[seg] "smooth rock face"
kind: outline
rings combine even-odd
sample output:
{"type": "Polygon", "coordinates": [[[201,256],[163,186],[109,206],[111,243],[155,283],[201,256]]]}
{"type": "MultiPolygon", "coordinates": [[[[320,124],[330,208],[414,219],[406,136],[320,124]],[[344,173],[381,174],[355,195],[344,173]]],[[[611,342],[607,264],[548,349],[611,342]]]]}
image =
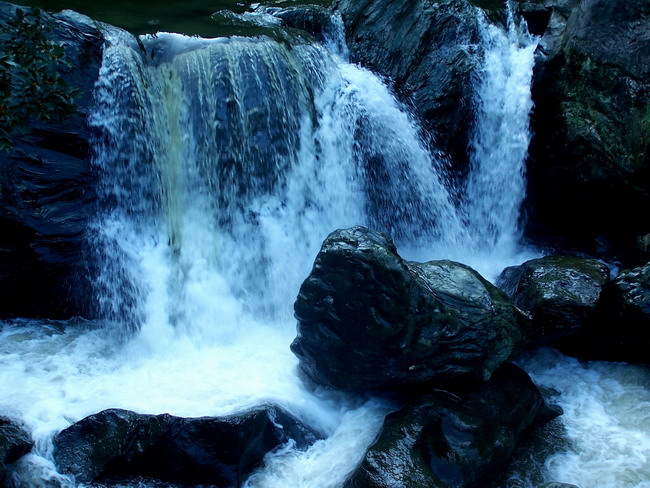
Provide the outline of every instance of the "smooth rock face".
{"type": "Polygon", "coordinates": [[[342,13],[346,28],[348,44],[353,60],[390,79],[396,91],[405,100],[413,105],[424,126],[434,138],[438,147],[447,153],[458,168],[465,169],[468,161],[468,147],[473,118],[473,74],[481,59],[477,16],[479,12],[467,0],[380,0],[340,0],[334,3],[334,8],[342,13]]]}
{"type": "Polygon", "coordinates": [[[532,316],[533,323],[528,341],[537,345],[546,343],[558,338],[574,334],[583,328],[592,318],[603,287],[610,277],[608,267],[597,260],[565,256],[548,256],[543,258],[527,261],[520,266],[508,268],[501,274],[497,283],[511,298],[515,305],[532,316]]]}
{"type": "Polygon", "coordinates": [[[117,480],[141,476],[174,483],[195,484],[206,484],[222,487],[239,486],[269,451],[293,439],[298,447],[306,447],[318,438],[316,434],[287,412],[276,406],[266,406],[228,417],[179,418],[168,415],[144,415],[117,409],[107,410],[83,419],[54,437],[54,459],[60,472],[74,474],[77,481],[90,482],[104,479],[117,480]]]}
{"type": "MultiPolygon", "coordinates": [[[[49,39],[64,46],[66,58],[73,66],[62,68],[61,73],[68,86],[80,90],[75,100],[78,112],[67,120],[33,123],[29,134],[16,137],[13,151],[0,151],[0,298],[0,317],[15,316],[61,318],[89,314],[81,304],[88,294],[87,272],[83,257],[83,238],[94,200],[94,178],[90,164],[90,142],[92,135],[86,120],[92,101],[93,86],[98,77],[102,56],[103,36],[94,21],[82,15],[66,11],[53,17],[42,12],[43,23],[52,29],[46,34],[49,39]]],[[[17,7],[6,3],[0,3],[0,22],[14,18],[17,7]]]]}
{"type": "Polygon", "coordinates": [[[521,315],[510,303],[506,295],[465,265],[447,261],[413,263],[404,261],[387,235],[359,227],[333,232],[324,242],[310,275],[302,285],[295,306],[295,314],[298,321],[298,336],[291,347],[299,358],[302,371],[316,383],[343,390],[360,391],[380,389],[395,390],[423,383],[441,383],[484,380],[509,357],[521,339],[521,315]]]}
{"type": "Polygon", "coordinates": [[[332,15],[330,10],[322,7],[314,6],[295,6],[297,7],[278,8],[270,7],[265,11],[283,20],[284,26],[303,30],[315,36],[318,40],[323,41],[326,35],[332,32],[332,15]]]}
{"type": "Polygon", "coordinates": [[[650,222],[639,213],[650,207],[650,59],[650,4],[645,0],[529,0],[521,3],[530,10],[531,5],[551,10],[550,22],[540,46],[533,84],[534,111],[532,121],[533,136],[528,167],[529,233],[563,238],[592,254],[615,255],[634,265],[649,258],[637,244],[638,238],[650,233],[650,222]]]}
{"type": "Polygon", "coordinates": [[[644,266],[621,272],[604,290],[598,306],[598,325],[591,333],[596,339],[598,346],[597,357],[605,359],[650,364],[650,356],[648,352],[650,347],[650,262],[644,266]]]}
{"type": "Polygon", "coordinates": [[[0,485],[4,481],[6,473],[6,465],[14,462],[29,452],[34,444],[30,434],[22,427],[9,419],[0,416],[0,485]]]}
{"type": "Polygon", "coordinates": [[[538,414],[542,413],[545,421],[560,413],[550,413],[539,391],[524,371],[509,363],[496,371],[489,381],[473,392],[459,397],[440,391],[419,398],[401,411],[391,414],[386,418],[383,430],[376,441],[370,448],[361,464],[345,484],[345,488],[382,488],[397,487],[420,488],[440,488],[478,486],[497,472],[510,457],[522,432],[533,424],[538,414]]]}

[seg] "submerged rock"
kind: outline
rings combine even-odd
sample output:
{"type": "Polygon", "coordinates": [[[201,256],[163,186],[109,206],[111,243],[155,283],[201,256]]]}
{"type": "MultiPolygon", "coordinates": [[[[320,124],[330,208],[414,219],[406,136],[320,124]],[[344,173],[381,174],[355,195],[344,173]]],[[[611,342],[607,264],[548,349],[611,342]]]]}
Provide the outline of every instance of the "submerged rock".
{"type": "Polygon", "coordinates": [[[21,426],[9,419],[4,417],[0,417],[0,484],[5,485],[3,484],[6,474],[6,465],[13,463],[26,454],[29,453],[33,445],[33,441],[30,434],[21,426]]]}
{"type": "Polygon", "coordinates": [[[506,364],[494,373],[491,379],[475,391],[459,397],[440,391],[419,398],[403,409],[387,417],[382,431],[360,465],[345,484],[345,488],[387,488],[398,487],[421,488],[459,488],[479,486],[496,473],[510,457],[521,434],[534,423],[539,414],[544,421],[560,414],[547,407],[540,392],[524,371],[511,364],[506,364]]]}
{"type": "Polygon", "coordinates": [[[118,480],[141,476],[172,483],[195,484],[207,484],[225,488],[240,485],[256,466],[260,465],[266,453],[293,440],[298,447],[306,447],[317,439],[318,435],[280,407],[265,405],[240,414],[224,417],[181,418],[168,415],[145,415],[118,409],[107,410],[85,418],[58,434],[54,439],[54,459],[60,472],[73,474],[78,482],[90,482],[105,479],[118,480]]]}
{"type": "Polygon", "coordinates": [[[494,370],[509,358],[522,338],[521,325],[523,318],[505,295],[469,267],[449,261],[434,261],[426,263],[407,262],[400,257],[392,241],[387,235],[360,227],[332,232],[325,241],[315,261],[312,272],[302,285],[295,306],[295,314],[298,321],[298,335],[291,347],[300,360],[300,368],[313,382],[344,390],[359,391],[381,389],[400,389],[424,383],[442,383],[487,380],[494,370]]]}
{"type": "Polygon", "coordinates": [[[346,37],[353,60],[390,79],[395,89],[408,103],[412,103],[425,128],[431,133],[439,148],[449,154],[458,167],[465,168],[468,161],[468,152],[473,114],[473,78],[476,67],[480,65],[481,56],[478,17],[481,13],[468,0],[420,0],[406,2],[402,0],[338,0],[333,6],[342,13],[346,27],[346,37]]]}
{"type": "Polygon", "coordinates": [[[533,8],[550,10],[551,16],[539,49],[533,84],[534,111],[532,121],[533,136],[527,173],[530,217],[528,221],[530,233],[567,240],[590,253],[615,255],[635,265],[642,259],[648,259],[637,246],[637,240],[650,232],[650,222],[638,213],[650,206],[650,58],[647,54],[650,49],[650,3],[645,0],[521,0],[530,12],[533,8]]]}
{"type": "MultiPolygon", "coordinates": [[[[45,35],[51,42],[64,48],[67,65],[60,66],[60,73],[67,86],[79,91],[74,100],[77,110],[72,116],[61,121],[31,121],[29,133],[15,136],[13,149],[0,152],[0,297],[0,317],[15,316],[61,318],[88,314],[83,304],[88,294],[87,271],[83,257],[83,239],[94,198],[94,177],[90,163],[90,143],[92,136],[87,120],[92,100],[93,88],[98,76],[102,58],[103,36],[95,22],[69,10],[53,16],[41,11],[40,18],[46,30],[45,35]]],[[[0,24],[15,20],[17,10],[31,10],[0,2],[0,24]]]]}
{"type": "Polygon", "coordinates": [[[530,330],[528,341],[538,345],[576,333],[582,329],[593,317],[602,289],[609,277],[609,270],[602,262],[592,259],[563,256],[547,256],[542,258],[528,261],[519,266],[505,269],[496,283],[511,297],[515,305],[532,316],[533,326],[530,330]]]}

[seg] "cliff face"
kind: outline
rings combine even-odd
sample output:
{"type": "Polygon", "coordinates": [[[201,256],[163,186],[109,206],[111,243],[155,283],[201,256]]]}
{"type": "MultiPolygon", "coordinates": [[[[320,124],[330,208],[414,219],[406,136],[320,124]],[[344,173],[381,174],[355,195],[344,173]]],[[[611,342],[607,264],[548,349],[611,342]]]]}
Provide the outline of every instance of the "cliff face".
{"type": "Polygon", "coordinates": [[[563,237],[586,252],[617,256],[632,264],[648,256],[644,237],[650,232],[650,220],[644,214],[650,203],[650,56],[650,4],[645,0],[619,1],[594,0],[562,2],[546,1],[524,3],[521,9],[531,11],[541,6],[551,13],[549,26],[540,46],[533,88],[535,105],[532,122],[535,135],[530,150],[529,175],[529,229],[532,234],[563,237]]]}
{"type": "MultiPolygon", "coordinates": [[[[92,101],[93,86],[98,77],[102,53],[103,37],[96,23],[88,18],[69,10],[53,16],[41,12],[41,21],[49,41],[63,47],[68,65],[60,67],[60,73],[69,88],[78,90],[75,114],[62,121],[30,122],[29,130],[24,134],[15,136],[12,150],[0,151],[0,317],[16,316],[61,318],[87,313],[81,305],[81,297],[86,298],[88,285],[83,256],[83,237],[94,199],[93,177],[90,165],[90,150],[91,132],[86,120],[92,101]]],[[[19,7],[0,2],[0,22],[5,23],[15,18],[19,7]]]]}

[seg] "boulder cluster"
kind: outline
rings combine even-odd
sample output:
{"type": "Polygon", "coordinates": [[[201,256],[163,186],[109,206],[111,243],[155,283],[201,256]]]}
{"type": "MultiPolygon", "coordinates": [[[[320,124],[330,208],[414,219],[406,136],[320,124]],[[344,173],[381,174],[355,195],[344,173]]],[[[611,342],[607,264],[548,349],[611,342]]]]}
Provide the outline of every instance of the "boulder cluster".
{"type": "Polygon", "coordinates": [[[396,486],[445,488],[480,486],[501,469],[526,431],[562,413],[547,403],[527,374],[511,362],[524,350],[547,344],[583,357],[648,362],[642,355],[650,324],[650,265],[623,272],[611,281],[609,267],[591,258],[551,255],[503,271],[495,287],[466,265],[449,261],[413,262],[402,260],[389,236],[361,227],[334,231],[324,242],[310,275],[304,281],[295,304],[299,333],[292,345],[304,377],[313,384],[359,393],[370,392],[399,400],[400,408],[386,418],[384,428],[346,484],[347,488],[384,488],[396,486]]]}

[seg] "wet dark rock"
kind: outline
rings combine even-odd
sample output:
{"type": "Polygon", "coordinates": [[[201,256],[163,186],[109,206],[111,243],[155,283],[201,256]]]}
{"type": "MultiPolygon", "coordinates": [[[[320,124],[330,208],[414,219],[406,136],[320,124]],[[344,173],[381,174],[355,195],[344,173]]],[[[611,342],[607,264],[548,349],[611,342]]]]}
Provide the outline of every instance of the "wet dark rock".
{"type": "Polygon", "coordinates": [[[441,149],[447,153],[458,168],[465,170],[468,160],[468,148],[473,118],[473,74],[480,61],[478,12],[470,2],[465,0],[420,0],[405,2],[401,0],[340,0],[333,5],[343,16],[346,27],[346,36],[353,60],[388,78],[399,95],[414,106],[416,112],[441,149]]]}
{"type": "MultiPolygon", "coordinates": [[[[103,36],[94,21],[69,10],[56,15],[40,13],[44,23],[49,29],[47,36],[50,40],[63,46],[71,67],[62,67],[60,71],[68,86],[80,91],[75,100],[78,112],[63,121],[32,122],[30,132],[16,137],[13,151],[0,151],[0,298],[0,316],[15,316],[64,318],[88,313],[81,304],[83,297],[87,296],[88,284],[82,250],[83,236],[94,199],[94,178],[90,165],[90,141],[92,137],[87,118],[92,101],[93,86],[98,77],[102,56],[103,36]]],[[[12,20],[18,7],[0,2],[0,22],[12,20]]]]}
{"type": "Polygon", "coordinates": [[[515,305],[532,316],[533,323],[528,341],[536,345],[545,344],[556,339],[578,333],[593,317],[602,289],[609,277],[609,269],[599,261],[592,259],[564,256],[548,256],[526,262],[520,266],[508,268],[501,274],[497,283],[511,298],[515,305]]]}
{"type": "Polygon", "coordinates": [[[616,360],[638,363],[650,364],[650,356],[647,351],[650,346],[650,262],[644,266],[623,271],[610,283],[604,289],[598,307],[598,323],[590,333],[595,339],[597,347],[596,357],[601,359],[616,360]]]}
{"type": "Polygon", "coordinates": [[[264,406],[239,414],[226,417],[179,418],[168,415],[145,415],[123,410],[111,409],[85,418],[58,434],[54,440],[54,456],[57,467],[63,473],[73,474],[78,482],[90,482],[108,479],[112,481],[142,476],[165,482],[189,484],[206,484],[222,487],[239,486],[269,451],[292,440],[300,447],[306,447],[318,438],[317,434],[281,408],[274,406],[264,406]]]}
{"type": "Polygon", "coordinates": [[[418,398],[405,408],[387,417],[382,431],[360,465],[345,484],[345,488],[385,488],[401,486],[412,488],[461,488],[480,485],[497,473],[510,457],[522,433],[534,424],[539,413],[543,411],[545,420],[551,416],[540,392],[524,371],[511,364],[506,364],[496,371],[488,382],[472,392],[459,397],[442,391],[435,392],[418,398]]]}
{"type": "Polygon", "coordinates": [[[284,25],[293,28],[303,30],[313,35],[320,41],[324,41],[326,36],[333,33],[332,14],[330,10],[323,7],[315,6],[296,6],[283,8],[271,7],[266,8],[267,12],[283,20],[284,25]]]}
{"type": "Polygon", "coordinates": [[[650,232],[650,220],[638,216],[641,209],[650,208],[650,68],[650,58],[646,55],[650,48],[650,4],[645,0],[538,0],[521,2],[523,11],[534,12],[542,8],[552,12],[539,48],[533,86],[534,111],[532,122],[533,133],[528,170],[529,234],[558,240],[594,255],[615,256],[634,266],[650,258],[637,247],[637,240],[650,232]]]}
{"type": "Polygon", "coordinates": [[[13,463],[26,454],[29,453],[33,445],[33,441],[30,434],[20,425],[5,417],[0,417],[0,484],[2,487],[6,474],[6,465],[13,463]]]}
{"type": "Polygon", "coordinates": [[[295,314],[298,321],[298,336],[292,345],[293,352],[299,357],[301,370],[316,383],[339,389],[355,391],[382,389],[396,390],[424,383],[460,383],[487,380],[492,372],[509,358],[521,340],[523,317],[510,302],[507,296],[467,266],[449,261],[434,261],[426,263],[407,262],[400,257],[392,241],[387,235],[359,227],[333,232],[324,242],[311,273],[301,287],[295,306],[295,314]]]}

